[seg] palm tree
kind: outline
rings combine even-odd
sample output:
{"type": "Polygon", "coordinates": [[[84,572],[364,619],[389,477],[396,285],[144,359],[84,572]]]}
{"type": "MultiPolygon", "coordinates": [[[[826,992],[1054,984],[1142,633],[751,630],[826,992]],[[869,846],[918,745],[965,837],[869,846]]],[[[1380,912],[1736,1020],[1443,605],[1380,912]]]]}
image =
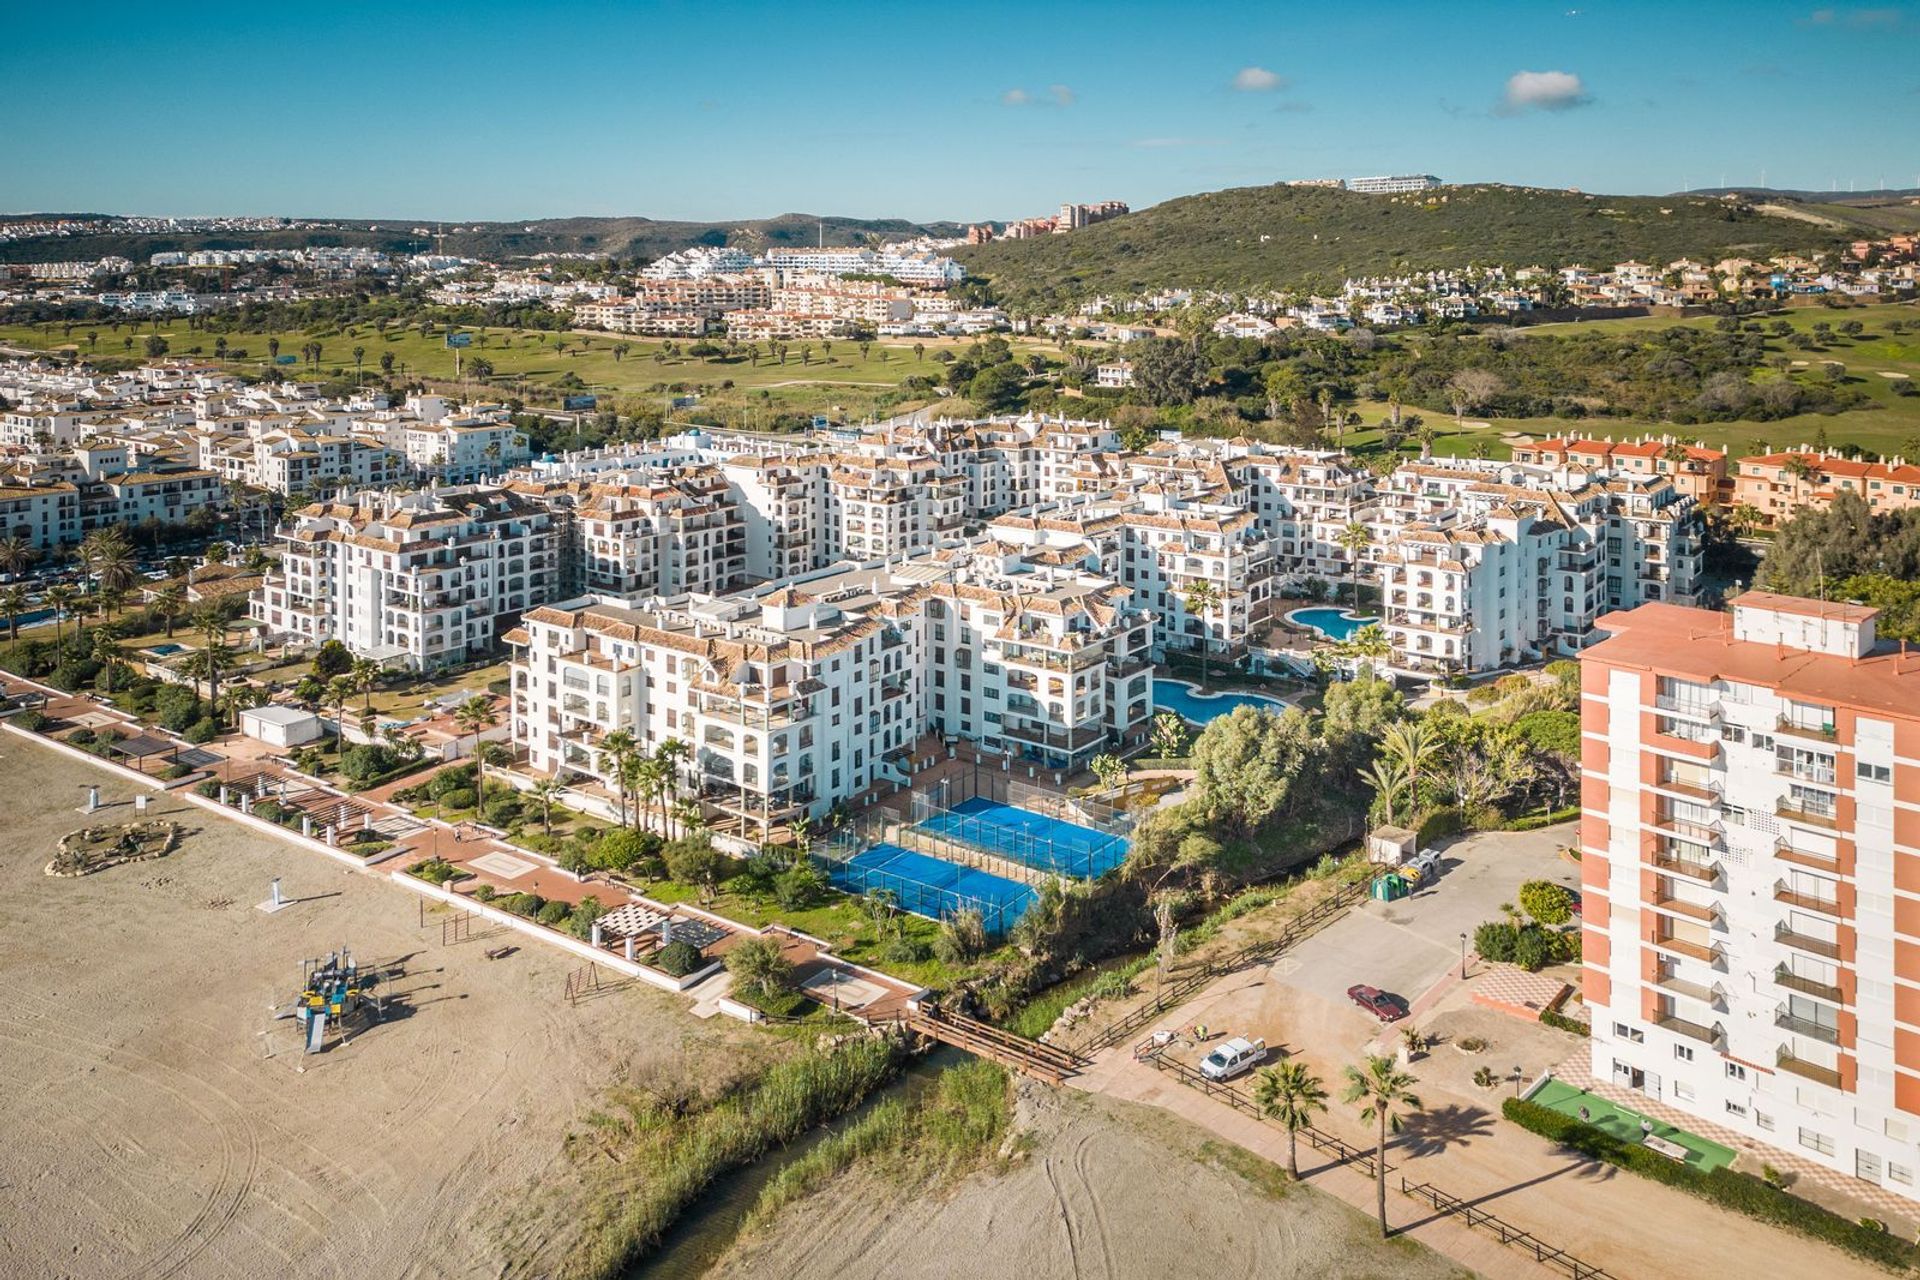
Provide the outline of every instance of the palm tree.
{"type": "Polygon", "coordinates": [[[679,807],[679,791],[682,764],[690,754],[690,745],[678,737],[669,737],[662,742],[654,754],[665,766],[665,794],[669,811],[677,811],[679,807]]]}
{"type": "Polygon", "coordinates": [[[43,596],[43,602],[54,611],[54,623],[56,630],[56,652],[60,651],[63,640],[63,620],[72,608],[77,597],[74,588],[64,583],[59,583],[47,589],[43,596]]]}
{"type": "Polygon", "coordinates": [[[155,593],[152,607],[167,630],[167,639],[173,639],[173,625],[186,611],[186,587],[176,581],[171,581],[155,593]]]}
{"type": "Polygon", "coordinates": [[[1372,764],[1370,768],[1359,770],[1361,780],[1371,785],[1384,804],[1387,825],[1395,825],[1399,799],[1406,794],[1409,783],[1409,774],[1397,760],[1383,757],[1372,764]]]}
{"type": "Polygon", "coordinates": [[[551,836],[551,809],[562,788],[560,783],[551,776],[537,780],[529,790],[529,794],[540,809],[544,835],[551,836]]]}
{"type": "Polygon", "coordinates": [[[634,780],[636,784],[636,825],[651,825],[641,814],[651,815],[657,807],[665,810],[663,802],[671,785],[671,766],[657,753],[639,758],[634,763],[634,780]]]}
{"type": "Polygon", "coordinates": [[[353,660],[348,675],[356,691],[363,695],[363,709],[371,712],[371,693],[378,684],[382,670],[381,665],[371,658],[359,657],[353,660]]]}
{"type": "Polygon", "coordinates": [[[216,608],[208,607],[194,615],[194,626],[203,639],[201,663],[208,686],[207,701],[214,707],[217,724],[218,683],[221,670],[231,664],[231,654],[225,645],[226,621],[216,608]]]}
{"type": "Polygon", "coordinates": [[[637,752],[638,746],[633,734],[629,730],[620,729],[605,733],[601,743],[601,751],[618,792],[619,826],[627,826],[626,806],[627,788],[626,777],[627,765],[637,752]]]}
{"type": "Polygon", "coordinates": [[[233,651],[218,641],[204,641],[202,647],[185,660],[184,669],[195,682],[203,680],[207,683],[210,713],[217,725],[219,708],[218,686],[220,674],[232,666],[233,651]]]}
{"type": "Polygon", "coordinates": [[[1093,758],[1089,763],[1089,767],[1099,780],[1102,786],[1108,790],[1116,790],[1125,784],[1128,773],[1127,764],[1117,756],[1110,754],[1101,754],[1093,758]]]}
{"type": "Polygon", "coordinates": [[[476,794],[482,808],[485,803],[485,758],[480,748],[480,734],[499,724],[499,714],[489,697],[475,694],[460,704],[453,712],[453,719],[457,726],[474,737],[474,754],[476,766],[476,794]]]}
{"type": "Polygon", "coordinates": [[[1410,1090],[1418,1083],[1416,1076],[1400,1071],[1392,1056],[1369,1055],[1363,1065],[1345,1067],[1347,1086],[1343,1093],[1343,1102],[1360,1107],[1360,1120],[1378,1125],[1374,1160],[1377,1192],[1377,1212],[1382,1238],[1387,1237],[1385,1152],[1389,1130],[1397,1134],[1401,1130],[1404,1115],[1421,1111],[1422,1103],[1410,1090]]]}
{"type": "Polygon", "coordinates": [[[1201,623],[1201,683],[1203,690],[1207,682],[1207,659],[1210,651],[1211,631],[1205,615],[1220,604],[1218,592],[1209,580],[1198,579],[1189,586],[1185,595],[1184,608],[1189,615],[1198,618],[1201,623]]]}
{"type": "Polygon", "coordinates": [[[1284,1061],[1273,1068],[1264,1068],[1257,1073],[1252,1097],[1263,1115],[1286,1130],[1289,1140],[1288,1174],[1298,1181],[1297,1140],[1300,1131],[1311,1128],[1315,1114],[1326,1112],[1328,1096],[1319,1077],[1315,1076],[1303,1061],[1284,1061]]]}
{"type": "Polygon", "coordinates": [[[1335,538],[1336,545],[1348,552],[1351,566],[1351,606],[1358,609],[1358,588],[1362,554],[1372,542],[1372,534],[1368,526],[1357,520],[1346,525],[1335,538]]]}
{"type": "Polygon", "coordinates": [[[326,703],[333,708],[336,734],[336,750],[342,754],[346,748],[344,729],[344,706],[350,702],[357,691],[355,683],[350,675],[333,676],[326,684],[326,703]]]}
{"type": "Polygon", "coordinates": [[[80,552],[82,560],[95,580],[97,589],[125,591],[138,578],[135,557],[119,527],[109,527],[90,533],[82,542],[80,552]]]}
{"type": "Polygon", "coordinates": [[[13,585],[0,591],[0,610],[8,615],[9,641],[18,641],[18,616],[26,610],[29,602],[26,588],[21,585],[13,585]]]}
{"type": "Polygon", "coordinates": [[[127,661],[127,650],[120,644],[113,627],[103,626],[96,629],[93,639],[92,651],[94,658],[100,661],[107,677],[109,691],[114,687],[114,677],[127,661]]]}
{"type": "Polygon", "coordinates": [[[12,575],[24,572],[38,557],[38,550],[26,539],[16,535],[9,535],[0,539],[0,572],[12,575]]]}
{"type": "Polygon", "coordinates": [[[1376,624],[1370,624],[1360,628],[1344,642],[1343,649],[1351,656],[1367,659],[1384,658],[1392,653],[1391,645],[1383,628],[1376,624]]]}
{"type": "Polygon", "coordinates": [[[1418,786],[1422,769],[1436,759],[1442,746],[1438,733],[1424,721],[1404,721],[1388,726],[1382,737],[1380,750],[1406,774],[1412,802],[1417,806],[1419,802],[1418,786]]]}

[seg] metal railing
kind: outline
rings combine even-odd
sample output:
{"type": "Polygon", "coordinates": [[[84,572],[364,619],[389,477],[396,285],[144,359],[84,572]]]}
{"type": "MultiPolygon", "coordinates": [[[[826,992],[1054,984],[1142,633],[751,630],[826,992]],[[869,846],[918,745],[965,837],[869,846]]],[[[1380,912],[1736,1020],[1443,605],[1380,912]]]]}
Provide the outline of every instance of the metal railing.
{"type": "MultiPolygon", "coordinates": [[[[1209,1079],[1193,1068],[1165,1057],[1160,1049],[1138,1055],[1144,1061],[1215,1100],[1225,1102],[1236,1110],[1268,1124],[1274,1123],[1247,1093],[1227,1082],[1209,1079]]],[[[1335,1163],[1352,1165],[1371,1178],[1376,1176],[1374,1155],[1312,1125],[1306,1125],[1297,1135],[1315,1149],[1334,1157],[1335,1163]]],[[[1395,1166],[1387,1162],[1385,1171],[1393,1173],[1395,1166]]]]}
{"type": "Polygon", "coordinates": [[[1458,1218],[1468,1227],[1486,1230],[1494,1234],[1502,1244],[1531,1254],[1537,1262],[1555,1268],[1575,1280],[1614,1280],[1609,1273],[1541,1240],[1536,1236],[1428,1183],[1412,1184],[1402,1175],[1399,1190],[1405,1195],[1425,1202],[1444,1215],[1458,1218]]]}

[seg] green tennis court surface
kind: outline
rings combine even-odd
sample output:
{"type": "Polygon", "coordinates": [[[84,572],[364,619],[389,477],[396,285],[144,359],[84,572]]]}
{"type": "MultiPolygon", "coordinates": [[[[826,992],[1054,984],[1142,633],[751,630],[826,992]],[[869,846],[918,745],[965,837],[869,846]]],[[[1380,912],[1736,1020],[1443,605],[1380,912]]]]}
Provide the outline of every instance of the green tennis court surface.
{"type": "MultiPolygon", "coordinates": [[[[1624,1142],[1637,1143],[1642,1139],[1642,1115],[1555,1079],[1548,1079],[1531,1098],[1533,1102],[1589,1124],[1624,1142]],[[1582,1107],[1589,1113],[1582,1118],[1582,1107]]],[[[1688,1149],[1687,1165],[1703,1172],[1732,1164],[1736,1154],[1733,1150],[1647,1116],[1652,1122],[1652,1134],[1688,1149]]]]}

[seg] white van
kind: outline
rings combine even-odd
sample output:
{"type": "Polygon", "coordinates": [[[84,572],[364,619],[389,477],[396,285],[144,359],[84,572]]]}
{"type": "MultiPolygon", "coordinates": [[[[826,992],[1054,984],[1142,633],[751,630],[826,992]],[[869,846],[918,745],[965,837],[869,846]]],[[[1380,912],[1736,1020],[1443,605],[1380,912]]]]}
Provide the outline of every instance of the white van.
{"type": "Polygon", "coordinates": [[[1199,1065],[1202,1075],[1211,1080],[1228,1080],[1250,1069],[1265,1059],[1267,1051],[1264,1039],[1233,1038],[1224,1042],[1208,1054],[1199,1065]]]}

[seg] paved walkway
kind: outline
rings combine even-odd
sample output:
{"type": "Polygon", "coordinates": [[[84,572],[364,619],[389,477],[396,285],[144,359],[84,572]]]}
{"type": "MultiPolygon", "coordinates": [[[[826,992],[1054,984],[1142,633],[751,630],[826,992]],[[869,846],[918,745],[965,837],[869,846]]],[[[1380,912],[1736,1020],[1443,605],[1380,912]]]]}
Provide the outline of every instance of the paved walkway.
{"type": "MultiPolygon", "coordinates": [[[[1389,1220],[1394,1225],[1483,1275],[1537,1277],[1550,1272],[1531,1258],[1398,1193],[1398,1175],[1442,1189],[1623,1280],[1681,1274],[1879,1276],[1880,1271],[1818,1242],[1752,1221],[1621,1170],[1586,1160],[1497,1117],[1504,1093],[1455,1094],[1429,1079],[1416,1088],[1426,1109],[1389,1148],[1389,1220]]],[[[1284,1134],[1134,1059],[1129,1044],[1102,1053],[1074,1086],[1163,1107],[1263,1156],[1285,1163],[1284,1134]]],[[[1321,1129],[1370,1150],[1375,1134],[1339,1099],[1346,1060],[1320,1050],[1318,1028],[1303,1027],[1269,1043],[1307,1062],[1333,1095],[1321,1129]]],[[[1272,979],[1270,969],[1227,975],[1180,1008],[1171,1009],[1154,1025],[1169,1028],[1201,1022],[1226,1025],[1208,1010],[1272,979]]],[[[1372,1179],[1302,1152],[1305,1180],[1371,1214],[1375,1211],[1372,1179]]],[[[1432,1007],[1448,993],[1439,989],[1424,994],[1415,1007],[1432,1007]]],[[[1438,987],[1459,988],[1457,967],[1438,987]]],[[[1492,970],[1475,965],[1473,982],[1492,970]]],[[[1422,1059],[1407,1068],[1420,1078],[1422,1059]]]]}

